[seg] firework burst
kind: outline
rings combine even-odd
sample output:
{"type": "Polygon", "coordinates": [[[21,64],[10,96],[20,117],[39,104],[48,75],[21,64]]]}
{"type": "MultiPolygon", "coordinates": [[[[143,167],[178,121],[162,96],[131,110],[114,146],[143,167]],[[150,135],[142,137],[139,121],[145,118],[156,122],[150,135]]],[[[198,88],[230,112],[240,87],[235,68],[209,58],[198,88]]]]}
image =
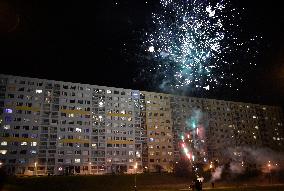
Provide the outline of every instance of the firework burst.
{"type": "Polygon", "coordinates": [[[163,88],[170,89],[175,89],[188,88],[192,89],[203,88],[207,90],[223,85],[232,87],[232,81],[243,82],[242,77],[235,74],[232,69],[234,64],[238,63],[238,56],[245,56],[249,59],[257,51],[250,50],[250,42],[255,41],[257,38],[251,38],[242,42],[237,33],[239,26],[235,20],[241,16],[239,12],[223,1],[212,3],[208,1],[194,0],[160,0],[161,7],[160,11],[152,14],[153,23],[151,32],[146,32],[146,39],[143,44],[143,49],[149,53],[152,64],[145,67],[149,68],[144,72],[149,72],[160,80],[163,88]]]}

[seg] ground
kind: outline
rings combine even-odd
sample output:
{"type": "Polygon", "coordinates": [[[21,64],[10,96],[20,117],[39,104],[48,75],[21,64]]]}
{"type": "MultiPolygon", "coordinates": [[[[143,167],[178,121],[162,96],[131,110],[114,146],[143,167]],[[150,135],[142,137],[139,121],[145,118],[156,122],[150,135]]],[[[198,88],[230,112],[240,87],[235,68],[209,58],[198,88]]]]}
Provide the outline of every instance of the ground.
{"type": "MultiPolygon", "coordinates": [[[[129,191],[134,190],[134,175],[104,175],[100,176],[68,176],[32,177],[10,177],[4,181],[1,191],[55,191],[59,190],[64,191],[129,191]]],[[[191,181],[186,178],[181,178],[168,174],[142,174],[137,176],[137,191],[170,191],[187,190],[191,181]]],[[[242,182],[227,183],[221,182],[216,182],[215,189],[212,189],[210,183],[204,183],[203,190],[217,191],[275,191],[284,190],[284,184],[266,184],[263,182],[246,183],[242,182]]]]}

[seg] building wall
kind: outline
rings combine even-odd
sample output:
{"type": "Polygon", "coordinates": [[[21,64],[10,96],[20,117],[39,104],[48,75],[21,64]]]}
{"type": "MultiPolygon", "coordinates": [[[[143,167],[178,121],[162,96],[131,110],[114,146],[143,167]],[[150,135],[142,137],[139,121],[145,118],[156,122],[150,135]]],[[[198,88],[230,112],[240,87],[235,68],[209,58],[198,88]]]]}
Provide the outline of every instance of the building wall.
{"type": "Polygon", "coordinates": [[[175,154],[175,161],[179,160],[183,154],[179,144],[181,140],[180,135],[181,133],[186,131],[187,121],[193,117],[197,111],[201,113],[203,117],[199,120],[205,129],[205,139],[207,156],[209,161],[217,160],[222,163],[232,160],[232,155],[236,155],[239,150],[244,150],[244,148],[258,149],[263,148],[269,148],[276,151],[284,151],[283,115],[281,107],[254,104],[210,99],[186,97],[182,96],[171,96],[171,102],[173,121],[173,130],[175,154]]]}
{"type": "Polygon", "coordinates": [[[158,93],[118,88],[31,78],[6,75],[0,75],[0,161],[9,173],[31,175],[52,173],[57,174],[66,174],[70,173],[83,174],[117,173],[124,172],[131,173],[143,171],[172,171],[174,163],[178,161],[183,155],[180,145],[182,132],[187,131],[190,120],[196,120],[196,116],[200,114],[196,123],[204,129],[204,137],[199,140],[200,148],[207,153],[201,156],[207,161],[218,160],[224,163],[228,158],[228,147],[233,149],[229,151],[236,154],[240,147],[260,148],[265,147],[278,151],[284,151],[283,113],[280,107],[261,105],[246,103],[180,96],[158,93]]]}
{"type": "Polygon", "coordinates": [[[80,174],[122,172],[133,173],[136,162],[140,169],[142,165],[142,144],[140,136],[140,118],[139,91],[120,89],[122,88],[112,88],[81,84],[12,76],[1,75],[1,99],[0,103],[1,109],[1,147],[1,160],[10,173],[14,174],[44,174],[53,173],[57,174],[70,173],[80,174]]]}
{"type": "Polygon", "coordinates": [[[148,159],[148,167],[149,171],[161,171],[172,172],[173,168],[173,158],[174,154],[172,128],[173,128],[172,123],[171,110],[170,103],[170,99],[169,95],[160,93],[147,92],[143,92],[145,96],[146,108],[146,116],[145,114],[146,120],[147,133],[148,159]]]}

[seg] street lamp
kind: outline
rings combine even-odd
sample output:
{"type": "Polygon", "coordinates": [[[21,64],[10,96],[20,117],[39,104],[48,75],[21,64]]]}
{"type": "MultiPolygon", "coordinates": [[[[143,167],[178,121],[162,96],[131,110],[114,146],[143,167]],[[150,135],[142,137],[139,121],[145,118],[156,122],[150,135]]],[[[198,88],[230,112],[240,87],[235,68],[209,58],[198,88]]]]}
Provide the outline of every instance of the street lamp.
{"type": "Polygon", "coordinates": [[[138,165],[136,161],[134,168],[135,172],[134,181],[134,190],[137,191],[136,179],[137,173],[137,165],[138,165]]]}
{"type": "Polygon", "coordinates": [[[35,170],[35,174],[37,177],[37,162],[34,163],[35,170]]]}
{"type": "Polygon", "coordinates": [[[89,174],[91,174],[91,164],[93,163],[89,162],[89,174]]]}
{"type": "Polygon", "coordinates": [[[149,167],[145,166],[145,170],[147,173],[148,168],[149,167]]]}
{"type": "Polygon", "coordinates": [[[267,164],[269,171],[269,180],[271,184],[272,182],[271,169],[271,165],[269,160],[268,162],[268,166],[267,164]]]}

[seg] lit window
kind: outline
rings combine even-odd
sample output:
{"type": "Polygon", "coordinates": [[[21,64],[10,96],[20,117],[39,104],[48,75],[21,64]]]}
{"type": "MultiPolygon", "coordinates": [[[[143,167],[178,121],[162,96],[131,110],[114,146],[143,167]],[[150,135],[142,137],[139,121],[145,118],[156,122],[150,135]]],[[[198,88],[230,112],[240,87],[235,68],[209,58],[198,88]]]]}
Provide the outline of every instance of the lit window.
{"type": "Polygon", "coordinates": [[[97,144],[96,143],[92,143],[91,146],[93,147],[97,147],[97,144]]]}
{"type": "Polygon", "coordinates": [[[254,139],[256,139],[256,136],[253,136],[254,139]]]}
{"type": "Polygon", "coordinates": [[[27,142],[21,142],[21,146],[27,145],[27,142]]]}
{"type": "Polygon", "coordinates": [[[36,150],[31,150],[30,153],[32,154],[36,154],[37,153],[36,150]]]}
{"type": "Polygon", "coordinates": [[[82,132],[82,129],[80,128],[76,128],[75,131],[78,132],[82,132]]]}
{"type": "Polygon", "coordinates": [[[109,158],[106,159],[107,162],[111,162],[111,159],[109,158]]]}
{"type": "Polygon", "coordinates": [[[75,159],[75,163],[80,163],[80,159],[75,159]]]}
{"type": "Polygon", "coordinates": [[[141,156],[140,152],[138,151],[136,151],[136,157],[140,158],[141,156]]]}
{"type": "Polygon", "coordinates": [[[12,109],[6,108],[4,112],[7,113],[12,113],[12,109]]]}
{"type": "Polygon", "coordinates": [[[1,146],[7,146],[7,142],[6,141],[2,141],[1,144],[1,146]]]}
{"type": "Polygon", "coordinates": [[[69,116],[67,117],[74,117],[74,114],[72,113],[67,115],[69,116]]]}
{"type": "Polygon", "coordinates": [[[8,125],[4,125],[3,128],[6,130],[10,129],[10,125],[6,124],[8,125]]]}
{"type": "Polygon", "coordinates": [[[5,155],[7,152],[7,150],[0,150],[0,154],[1,154],[5,155]]]}
{"type": "Polygon", "coordinates": [[[255,129],[258,129],[258,126],[255,126],[255,129]]]}
{"type": "Polygon", "coordinates": [[[103,107],[104,105],[104,103],[103,102],[99,102],[99,107],[103,107]]]}
{"type": "Polygon", "coordinates": [[[107,90],[107,92],[106,90],[107,94],[113,93],[110,91],[112,90],[107,90]]]}
{"type": "Polygon", "coordinates": [[[151,143],[152,142],[154,141],[154,138],[151,138],[149,139],[151,143]]]}
{"type": "Polygon", "coordinates": [[[31,146],[37,146],[37,142],[31,142],[31,146]]]}
{"type": "Polygon", "coordinates": [[[37,88],[36,93],[40,94],[41,92],[42,94],[42,90],[38,89],[37,88]]]}
{"type": "Polygon", "coordinates": [[[253,116],[254,119],[258,117],[254,116],[253,116]]]}

